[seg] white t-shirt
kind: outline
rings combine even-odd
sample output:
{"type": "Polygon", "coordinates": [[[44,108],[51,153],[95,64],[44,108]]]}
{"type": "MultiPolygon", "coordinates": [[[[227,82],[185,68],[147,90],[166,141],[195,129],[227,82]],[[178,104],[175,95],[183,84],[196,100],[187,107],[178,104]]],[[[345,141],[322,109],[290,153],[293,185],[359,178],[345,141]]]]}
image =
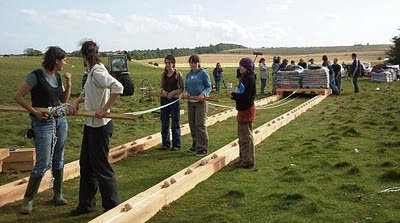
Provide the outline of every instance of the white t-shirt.
{"type": "MultiPolygon", "coordinates": [[[[95,64],[88,73],[87,81],[84,86],[83,92],[85,97],[84,106],[85,111],[96,111],[104,106],[107,102],[109,98],[111,93],[119,94],[123,94],[123,87],[121,83],[108,73],[107,69],[105,68],[103,64],[95,64]]],[[[92,127],[100,127],[105,125],[112,119],[106,118],[99,119],[95,117],[85,117],[85,125],[92,127]]]]}

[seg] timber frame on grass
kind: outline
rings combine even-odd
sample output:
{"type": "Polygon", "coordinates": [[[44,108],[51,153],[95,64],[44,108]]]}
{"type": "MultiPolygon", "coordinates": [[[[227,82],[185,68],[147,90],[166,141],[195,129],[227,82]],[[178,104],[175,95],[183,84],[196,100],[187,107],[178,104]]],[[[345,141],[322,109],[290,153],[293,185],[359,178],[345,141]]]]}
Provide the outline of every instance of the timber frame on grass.
{"type": "Polygon", "coordinates": [[[290,93],[294,92],[299,93],[316,94],[329,95],[333,92],[332,91],[331,89],[317,88],[301,88],[297,89],[291,88],[277,88],[276,91],[277,94],[282,96],[283,97],[285,93],[290,93]]]}
{"type": "MultiPolygon", "coordinates": [[[[108,158],[110,163],[114,163],[126,158],[137,153],[151,148],[161,143],[161,133],[159,132],[125,144],[110,149],[109,156],[108,158]]],[[[23,199],[24,194],[29,180],[29,176],[1,186],[0,187],[0,207],[13,202],[23,199]]],[[[79,160],[77,160],[64,165],[64,175],[63,180],[66,181],[80,176],[80,171],[79,160]]],[[[238,113],[234,108],[226,111],[207,117],[206,126],[210,126],[234,116],[238,113]]],[[[50,183],[52,178],[51,171],[47,171],[42,179],[41,184],[38,191],[41,192],[50,188],[50,183]]],[[[261,106],[281,99],[281,95],[275,95],[256,101],[256,106],[261,106]]],[[[181,125],[181,136],[190,133],[190,129],[188,124],[181,125]]]]}
{"type": "MultiPolygon", "coordinates": [[[[231,162],[239,157],[239,151],[238,138],[213,153],[205,157],[182,170],[145,191],[140,193],[105,213],[90,221],[90,223],[111,222],[133,222],[140,223],[148,220],[164,207],[176,200],[195,187],[196,185],[205,180],[231,162]]],[[[300,115],[319,103],[329,95],[317,95],[306,102],[270,121],[259,127],[253,131],[254,137],[254,146],[260,143],[276,131],[298,117],[300,115]]]]}

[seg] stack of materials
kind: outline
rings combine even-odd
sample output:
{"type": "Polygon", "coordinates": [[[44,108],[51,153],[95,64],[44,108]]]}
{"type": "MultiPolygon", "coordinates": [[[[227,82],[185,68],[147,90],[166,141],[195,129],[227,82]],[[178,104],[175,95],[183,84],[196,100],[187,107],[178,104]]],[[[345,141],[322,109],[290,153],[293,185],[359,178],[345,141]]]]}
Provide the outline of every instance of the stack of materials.
{"type": "Polygon", "coordinates": [[[305,69],[302,73],[302,87],[305,88],[319,89],[322,88],[329,88],[329,71],[327,68],[319,66],[312,66],[307,69],[305,69]]]}
{"type": "Polygon", "coordinates": [[[301,88],[301,78],[303,70],[301,69],[295,69],[291,70],[284,70],[278,71],[276,75],[275,76],[275,88],[284,88],[286,89],[291,88],[289,89],[295,88],[293,89],[301,88]]]}
{"type": "Polygon", "coordinates": [[[371,80],[374,82],[391,82],[395,80],[396,80],[396,72],[392,69],[385,69],[387,70],[381,69],[379,69],[372,72],[371,76],[371,80]]]}

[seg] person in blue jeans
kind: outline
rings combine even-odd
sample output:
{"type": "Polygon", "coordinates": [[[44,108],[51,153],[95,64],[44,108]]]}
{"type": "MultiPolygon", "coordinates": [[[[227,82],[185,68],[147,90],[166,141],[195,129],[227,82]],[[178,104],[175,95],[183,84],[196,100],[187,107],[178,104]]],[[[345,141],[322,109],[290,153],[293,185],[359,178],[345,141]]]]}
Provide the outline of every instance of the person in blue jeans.
{"type": "Polygon", "coordinates": [[[323,61],[322,66],[327,68],[329,71],[329,86],[332,90],[332,93],[335,95],[339,95],[340,93],[336,85],[335,79],[335,75],[331,65],[329,61],[328,62],[328,57],[325,55],[323,55],[322,59],[323,61]]]}
{"type": "Polygon", "coordinates": [[[58,47],[49,47],[44,55],[44,59],[42,63],[43,68],[35,70],[28,75],[21,87],[17,90],[15,98],[17,103],[30,112],[31,125],[34,133],[34,140],[36,155],[36,162],[31,172],[23,203],[20,212],[24,214],[29,214],[32,212],[33,198],[37,194],[42,178],[47,170],[51,167],[53,178],[53,188],[54,194],[53,201],[55,205],[66,205],[67,201],[63,198],[62,191],[64,160],[64,150],[67,138],[68,124],[65,115],[55,116],[50,116],[49,114],[40,112],[37,108],[43,108],[54,107],[67,102],[70,96],[71,88],[71,74],[67,72],[63,75],[66,81],[66,85],[64,86],[59,73],[63,68],[66,63],[66,55],[65,51],[58,47]],[[31,94],[31,105],[23,98],[29,91],[31,94]]]}
{"type": "Polygon", "coordinates": [[[359,77],[361,73],[360,65],[361,66],[360,62],[357,58],[357,54],[356,53],[352,53],[352,56],[353,62],[350,69],[350,74],[351,74],[353,79],[352,80],[354,88],[354,92],[356,93],[360,92],[359,91],[358,77],[359,77]]]}
{"type": "Polygon", "coordinates": [[[223,69],[220,64],[221,63],[217,63],[216,66],[213,71],[213,75],[215,83],[216,89],[217,92],[220,93],[221,84],[223,77],[223,69]]]}
{"type": "MultiPolygon", "coordinates": [[[[175,57],[171,55],[167,55],[164,60],[165,64],[165,69],[161,76],[161,88],[160,90],[161,96],[160,100],[161,106],[171,103],[177,100],[179,95],[183,92],[184,88],[182,73],[175,69],[175,57]]],[[[172,150],[179,150],[181,147],[180,117],[180,105],[179,101],[161,109],[160,117],[162,126],[161,134],[162,136],[162,149],[167,150],[171,147],[170,134],[169,128],[170,124],[170,119],[172,119],[171,132],[172,130],[172,150]]]]}

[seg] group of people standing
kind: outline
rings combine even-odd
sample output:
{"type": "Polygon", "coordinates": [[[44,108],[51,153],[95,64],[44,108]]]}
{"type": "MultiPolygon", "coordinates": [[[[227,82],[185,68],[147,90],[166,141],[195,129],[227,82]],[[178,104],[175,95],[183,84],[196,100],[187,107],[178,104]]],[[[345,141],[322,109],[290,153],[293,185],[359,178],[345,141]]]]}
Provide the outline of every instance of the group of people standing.
{"type": "MultiPolygon", "coordinates": [[[[123,85],[112,76],[101,62],[99,55],[99,46],[93,41],[87,41],[82,44],[81,52],[88,76],[81,93],[69,106],[67,111],[55,114],[42,113],[39,108],[56,107],[68,102],[71,92],[72,75],[68,72],[63,75],[65,86],[60,73],[67,63],[67,53],[59,47],[49,47],[44,55],[42,67],[31,72],[17,91],[15,98],[16,102],[30,112],[31,125],[34,135],[35,150],[37,159],[31,172],[20,213],[31,214],[33,207],[33,201],[45,173],[48,169],[52,171],[54,196],[52,200],[55,206],[66,205],[67,201],[63,196],[62,189],[64,166],[64,153],[68,130],[67,114],[73,115],[77,113],[82,102],[85,111],[95,111],[95,117],[85,117],[79,164],[80,171],[79,202],[77,206],[70,214],[76,216],[95,211],[97,190],[100,191],[104,213],[121,203],[115,174],[108,160],[109,148],[109,143],[113,133],[113,121],[106,117],[112,106],[118,99],[123,92],[123,85]],[[31,96],[31,104],[24,98],[29,92],[31,96]]],[[[161,75],[160,88],[161,105],[169,105],[161,109],[160,117],[162,125],[162,149],[180,150],[181,146],[180,119],[180,104],[178,98],[188,98],[188,116],[192,139],[192,145],[188,151],[193,152],[200,156],[208,155],[208,135],[206,125],[206,119],[208,107],[206,98],[210,95],[211,87],[210,78],[206,70],[201,67],[199,56],[193,55],[189,58],[190,70],[183,81],[182,73],[175,68],[175,58],[171,54],[164,58],[165,68],[161,75]],[[172,119],[172,143],[170,142],[169,127],[170,119],[172,119]]],[[[255,91],[254,64],[249,58],[245,58],[240,61],[240,72],[243,76],[240,81],[242,91],[232,92],[231,98],[236,101],[240,152],[239,167],[248,168],[254,167],[254,148],[252,136],[252,122],[255,118],[255,110],[254,103],[255,91]]]]}
{"type": "Polygon", "coordinates": [[[16,102],[30,112],[31,125],[34,135],[34,140],[36,155],[36,162],[31,172],[20,213],[27,214],[32,213],[33,200],[38,191],[42,178],[47,170],[51,168],[53,179],[54,205],[67,205],[67,200],[63,198],[62,187],[64,168],[64,153],[68,130],[67,114],[76,114],[79,109],[79,104],[84,102],[84,111],[95,111],[95,117],[86,117],[84,123],[80,157],[80,174],[79,203],[76,209],[71,211],[71,215],[78,215],[94,211],[96,206],[96,192],[100,189],[104,211],[110,210],[120,203],[115,174],[108,161],[109,141],[113,133],[113,121],[106,117],[111,107],[123,92],[123,85],[109,74],[99,57],[99,49],[96,43],[92,41],[87,41],[82,44],[81,51],[84,63],[88,71],[88,76],[81,95],[71,103],[67,111],[54,114],[40,112],[39,108],[55,107],[68,102],[71,91],[71,74],[67,72],[64,75],[66,85],[63,84],[60,73],[67,63],[66,52],[59,47],[49,47],[45,53],[42,68],[29,73],[22,85],[17,91],[15,98],[16,102]],[[30,92],[31,96],[31,103],[28,103],[24,97],[30,92]]]}
{"type": "MultiPolygon", "coordinates": [[[[331,88],[334,95],[340,95],[342,90],[341,85],[341,81],[343,69],[342,65],[338,63],[338,59],[335,57],[332,65],[325,54],[322,57],[322,67],[326,67],[329,71],[329,88],[331,88]]],[[[273,57],[273,62],[271,67],[272,71],[272,77],[274,82],[277,72],[288,69],[294,69],[297,67],[301,67],[303,69],[314,69],[318,67],[314,62],[313,58],[309,59],[309,64],[302,59],[304,58],[300,58],[296,66],[295,60],[292,60],[289,65],[287,59],[283,59],[281,63],[281,59],[278,55],[277,57],[273,57]]],[[[352,78],[352,82],[354,87],[354,92],[357,93],[359,92],[359,88],[358,79],[361,74],[362,65],[357,57],[357,53],[352,53],[352,58],[353,62],[348,72],[352,78]]],[[[261,89],[260,93],[264,94],[264,90],[267,83],[268,76],[267,67],[265,63],[265,58],[261,58],[259,61],[259,70],[261,78],[261,89]]],[[[272,82],[272,94],[275,94],[275,86],[272,82]]]]}
{"type": "MultiPolygon", "coordinates": [[[[164,58],[165,65],[165,69],[161,76],[161,106],[172,103],[170,106],[161,109],[162,135],[162,150],[180,150],[181,146],[179,101],[176,100],[183,91],[182,97],[188,99],[188,118],[192,139],[192,145],[188,151],[196,153],[199,156],[204,156],[208,154],[208,135],[206,125],[206,120],[208,108],[206,97],[208,97],[211,91],[211,83],[210,78],[206,70],[201,68],[199,56],[193,55],[189,57],[190,71],[187,73],[184,86],[182,75],[175,67],[175,59],[171,54],[164,58]],[[172,133],[172,147],[170,141],[169,128],[170,118],[172,123],[171,131],[172,133]]],[[[239,140],[240,150],[240,159],[236,166],[244,168],[253,168],[255,164],[254,155],[254,147],[252,135],[252,123],[255,118],[255,109],[254,102],[256,90],[255,84],[254,65],[253,61],[249,58],[243,58],[239,64],[239,71],[241,75],[239,84],[242,88],[231,93],[231,99],[236,101],[239,140]]],[[[213,72],[217,90],[219,92],[223,69],[218,62],[213,72]]]]}

